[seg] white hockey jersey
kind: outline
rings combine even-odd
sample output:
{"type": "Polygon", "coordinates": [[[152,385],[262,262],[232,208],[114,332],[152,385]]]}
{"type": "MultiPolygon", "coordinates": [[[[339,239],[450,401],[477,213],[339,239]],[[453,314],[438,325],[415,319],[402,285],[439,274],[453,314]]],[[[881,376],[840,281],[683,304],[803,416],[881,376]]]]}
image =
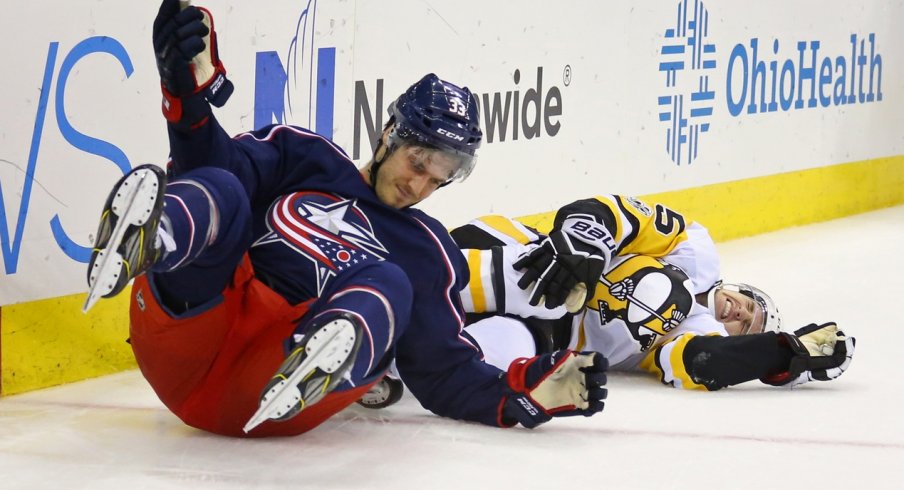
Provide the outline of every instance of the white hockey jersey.
{"type": "MultiPolygon", "coordinates": [[[[728,335],[724,328],[694,297],[707,291],[719,280],[719,259],[713,242],[705,227],[660,204],[650,206],[632,197],[605,195],[584,201],[584,211],[591,207],[600,215],[616,246],[612,259],[607,265],[593,296],[587,300],[584,309],[572,318],[570,343],[556,347],[598,351],[607,357],[613,370],[644,370],[655,374],[666,384],[687,389],[706,389],[689,378],[684,365],[683,348],[691,338],[698,335],[728,335]]],[[[466,311],[477,313],[495,312],[517,317],[560,318],[566,314],[563,306],[552,310],[528,304],[529,294],[516,286],[521,273],[511,266],[522,254],[537,246],[544,236],[518,222],[499,216],[486,216],[473,221],[467,225],[487,235],[487,242],[478,246],[487,250],[463,249],[471,271],[471,281],[461,295],[466,311]]]]}

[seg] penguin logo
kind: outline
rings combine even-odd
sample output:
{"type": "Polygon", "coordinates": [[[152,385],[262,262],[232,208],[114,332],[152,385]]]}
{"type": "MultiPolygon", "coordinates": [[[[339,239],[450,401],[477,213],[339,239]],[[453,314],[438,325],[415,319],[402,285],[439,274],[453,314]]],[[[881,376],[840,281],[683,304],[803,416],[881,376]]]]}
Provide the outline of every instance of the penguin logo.
{"type": "Polygon", "coordinates": [[[687,275],[679,268],[650,257],[640,256],[633,256],[618,265],[599,280],[604,286],[597,289],[597,299],[601,324],[605,325],[616,319],[621,320],[627,327],[631,334],[641,345],[641,350],[645,351],[653,346],[658,336],[666,334],[678,326],[689,315],[694,299],[684,282],[688,280],[687,275]]]}

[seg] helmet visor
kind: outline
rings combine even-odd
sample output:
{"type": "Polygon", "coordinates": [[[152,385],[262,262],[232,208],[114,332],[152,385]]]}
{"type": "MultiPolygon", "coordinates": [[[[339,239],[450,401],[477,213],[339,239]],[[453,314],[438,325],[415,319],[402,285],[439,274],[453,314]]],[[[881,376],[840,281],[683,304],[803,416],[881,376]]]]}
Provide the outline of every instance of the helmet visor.
{"type": "Polygon", "coordinates": [[[741,283],[736,285],[739,292],[751,298],[756,301],[762,319],[760,323],[762,326],[760,332],[778,332],[781,328],[782,317],[771,297],[761,290],[748,284],[741,283]]]}
{"type": "Polygon", "coordinates": [[[432,175],[443,175],[444,184],[454,181],[463,181],[470,175],[476,163],[476,156],[450,148],[439,147],[430,144],[417,137],[417,133],[405,131],[405,127],[401,128],[397,125],[389,135],[388,144],[389,148],[396,149],[407,147],[411,147],[412,155],[419,160],[419,163],[429,170],[432,175]]]}
{"type": "MultiPolygon", "coordinates": [[[[778,332],[781,328],[782,318],[773,300],[765,292],[751,285],[742,283],[733,284],[719,282],[710,292],[708,296],[708,303],[711,313],[721,322],[730,321],[728,313],[733,310],[729,303],[718,301],[715,293],[720,290],[729,291],[745,298],[746,303],[750,306],[750,319],[739,333],[744,334],[752,334],[766,332],[778,332]]],[[[742,305],[742,309],[747,309],[742,305]]]]}

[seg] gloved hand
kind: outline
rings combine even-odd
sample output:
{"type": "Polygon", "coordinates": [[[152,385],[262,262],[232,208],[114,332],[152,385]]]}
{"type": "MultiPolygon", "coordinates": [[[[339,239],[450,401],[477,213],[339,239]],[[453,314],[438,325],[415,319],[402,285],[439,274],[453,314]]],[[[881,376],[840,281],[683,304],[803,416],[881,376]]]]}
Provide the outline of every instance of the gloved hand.
{"type": "Polygon", "coordinates": [[[552,417],[580,415],[590,416],[603,410],[607,392],[605,387],[608,362],[599,352],[577,352],[561,350],[531,358],[520,358],[512,362],[507,373],[507,382],[512,393],[507,396],[502,408],[502,423],[510,426],[518,422],[529,429],[549,421],[552,417]]]}
{"type": "MultiPolygon", "coordinates": [[[[539,247],[528,253],[512,265],[515,269],[525,271],[517,286],[525,290],[531,287],[530,304],[536,306],[543,297],[546,308],[551,309],[564,304],[568,298],[570,303],[575,303],[569,296],[573,290],[586,289],[585,298],[593,297],[597,285],[611,254],[611,236],[604,226],[587,215],[578,214],[567,217],[558,228],[554,229],[539,247]]],[[[576,303],[583,305],[583,300],[576,303]]]]}
{"type": "Polygon", "coordinates": [[[784,386],[793,387],[813,380],[826,381],[839,377],[850,365],[855,347],[855,339],[844,334],[835,323],[827,323],[821,325],[811,324],[795,331],[794,334],[782,333],[780,339],[788,344],[792,351],[793,355],[787,371],[765,377],[760,381],[775,386],[784,386]]]}
{"type": "Polygon", "coordinates": [[[233,91],[233,85],[226,77],[226,71],[218,55],[216,34],[210,12],[205,9],[192,6],[180,10],[180,0],[163,0],[153,26],[153,42],[163,95],[163,112],[167,120],[181,129],[186,129],[202,124],[210,113],[209,102],[218,107],[223,106],[233,91]]]}

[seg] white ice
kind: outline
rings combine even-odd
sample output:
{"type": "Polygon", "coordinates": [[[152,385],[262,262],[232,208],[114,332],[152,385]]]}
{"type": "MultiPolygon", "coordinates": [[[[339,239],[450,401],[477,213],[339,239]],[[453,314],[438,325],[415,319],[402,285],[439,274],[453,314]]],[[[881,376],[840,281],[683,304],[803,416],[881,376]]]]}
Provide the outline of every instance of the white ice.
{"type": "Polygon", "coordinates": [[[904,488],[899,465],[904,461],[904,368],[901,313],[896,308],[904,305],[904,205],[843,219],[720,244],[725,278],[756,284],[776,297],[788,325],[835,321],[859,342],[850,371],[834,382],[808,384],[794,390],[778,389],[753,382],[714,393],[685,392],[669,388],[644,375],[611,375],[606,411],[592,418],[556,419],[536,430],[494,428],[440,418],[424,410],[408,394],[398,405],[379,412],[352,406],[308,434],[292,438],[238,441],[190,429],[165,410],[137,371],[0,399],[0,488],[139,489],[359,488],[412,489],[494,488],[643,489],[653,488],[734,489],[802,488],[858,490],[904,488]]]}

